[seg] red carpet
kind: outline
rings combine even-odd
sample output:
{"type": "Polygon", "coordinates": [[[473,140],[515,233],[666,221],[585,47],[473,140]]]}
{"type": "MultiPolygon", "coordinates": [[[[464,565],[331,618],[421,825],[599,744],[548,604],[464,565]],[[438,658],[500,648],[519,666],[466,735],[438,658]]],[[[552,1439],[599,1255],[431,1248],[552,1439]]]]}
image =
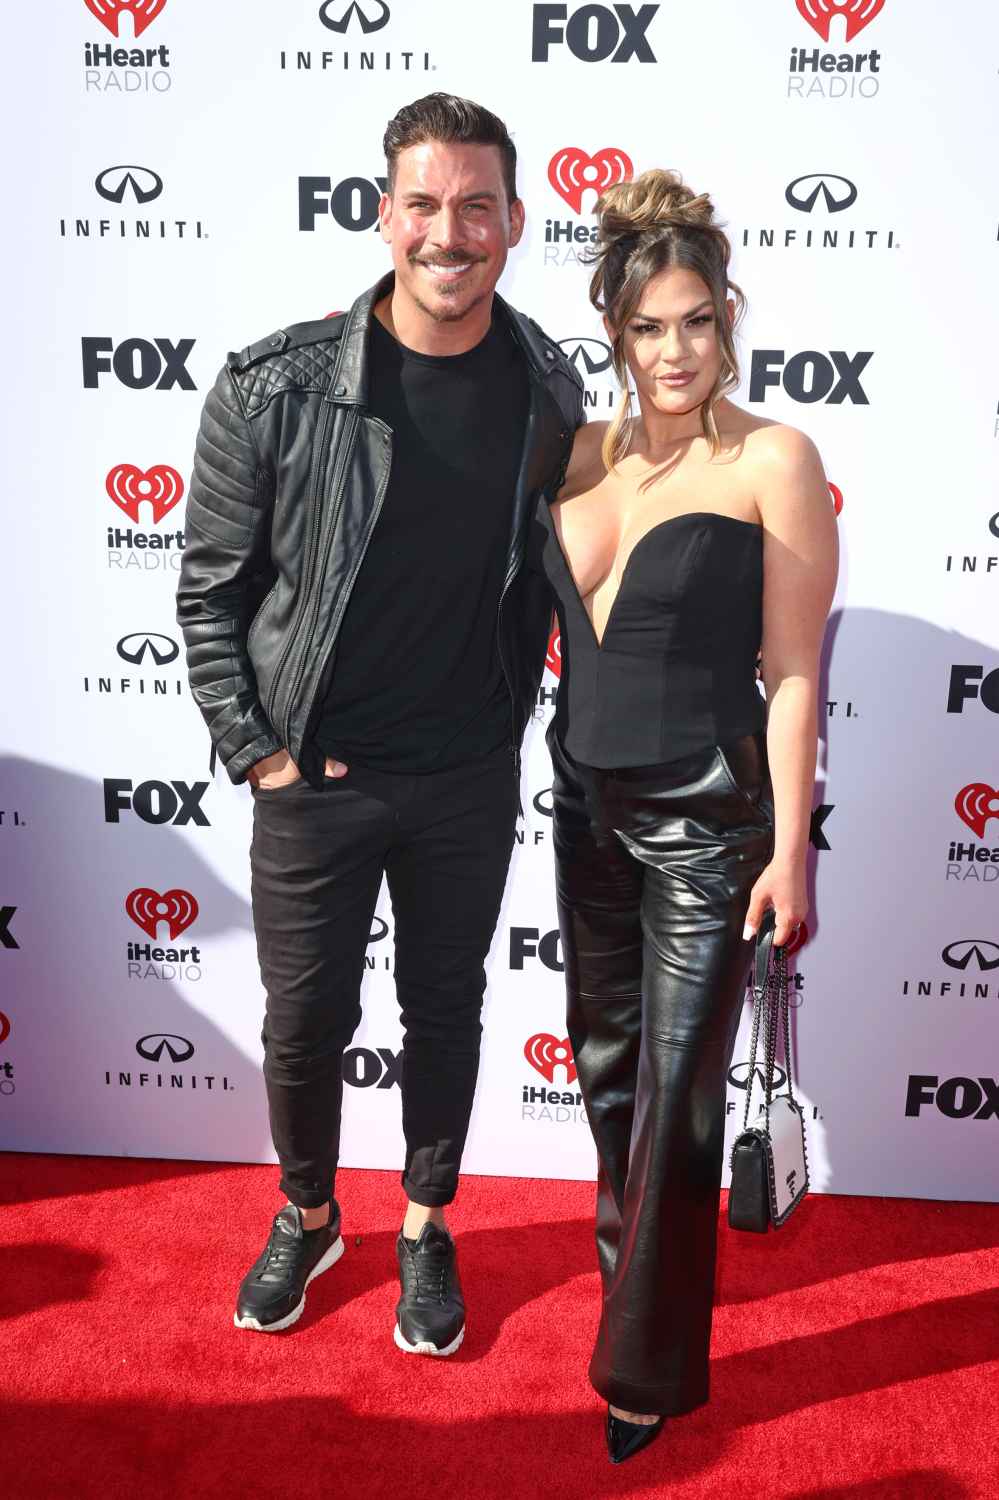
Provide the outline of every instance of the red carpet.
{"type": "Polygon", "coordinates": [[[311,1291],[305,1317],[289,1334],[267,1337],[236,1330],[231,1325],[233,1293],[279,1203],[272,1168],[13,1155],[0,1170],[0,1387],[3,1399],[0,1493],[11,1500],[57,1497],[326,1497],[554,1500],[668,1495],[676,1500],[994,1500],[999,1494],[999,1206],[814,1196],[778,1236],[722,1235],[711,1405],[671,1424],[653,1448],[616,1470],[603,1453],[599,1405],[584,1377],[597,1295],[590,1224],[591,1185],[469,1177],[453,1215],[471,1313],[466,1343],[448,1362],[406,1357],[393,1347],[394,1245],[401,1200],[396,1174],[344,1172],[339,1184],[348,1253],[311,1291]]]}

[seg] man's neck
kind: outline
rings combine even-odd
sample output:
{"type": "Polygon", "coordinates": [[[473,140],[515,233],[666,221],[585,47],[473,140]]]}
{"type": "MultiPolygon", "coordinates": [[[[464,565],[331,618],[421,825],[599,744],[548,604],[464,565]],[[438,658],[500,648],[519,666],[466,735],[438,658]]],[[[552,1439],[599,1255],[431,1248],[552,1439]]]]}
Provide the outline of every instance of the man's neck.
{"type": "Polygon", "coordinates": [[[435,356],[449,356],[464,353],[473,348],[485,338],[491,325],[493,306],[493,295],[472,307],[464,318],[452,321],[439,321],[432,318],[396,284],[392,291],[375,305],[373,313],[386,329],[405,347],[417,353],[435,356]]]}

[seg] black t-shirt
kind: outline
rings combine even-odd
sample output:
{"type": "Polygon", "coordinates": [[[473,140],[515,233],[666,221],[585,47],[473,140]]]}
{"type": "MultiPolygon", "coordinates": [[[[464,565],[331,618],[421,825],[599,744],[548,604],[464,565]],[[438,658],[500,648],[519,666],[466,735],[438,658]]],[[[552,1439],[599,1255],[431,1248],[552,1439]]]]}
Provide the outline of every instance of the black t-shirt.
{"type": "Polygon", "coordinates": [[[451,768],[489,754],[511,741],[511,706],[497,648],[497,610],[507,564],[514,492],[523,444],[528,404],[528,378],[524,359],[507,325],[495,320],[485,338],[471,350],[455,356],[429,356],[406,349],[376,319],[371,318],[368,409],[394,432],[391,474],[382,509],[349,602],[338,639],[333,674],[315,734],[325,754],[371,769],[412,773],[451,768]]]}

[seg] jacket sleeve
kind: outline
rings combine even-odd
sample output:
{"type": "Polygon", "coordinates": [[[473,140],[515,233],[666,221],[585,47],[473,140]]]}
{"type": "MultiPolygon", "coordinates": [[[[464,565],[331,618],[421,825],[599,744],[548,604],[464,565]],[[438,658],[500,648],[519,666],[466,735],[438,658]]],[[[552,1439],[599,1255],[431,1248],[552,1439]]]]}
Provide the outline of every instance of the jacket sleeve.
{"type": "Polygon", "coordinates": [[[269,543],[274,495],[274,477],[260,460],[231,370],[223,368],[206,400],[201,417],[185,520],[186,539],[177,598],[177,618],[185,639],[190,687],[210,731],[214,747],[234,784],[245,780],[248,768],[283,747],[260,704],[253,668],[247,650],[247,632],[259,597],[261,576],[270,568],[269,543]]]}
{"type": "Polygon", "coordinates": [[[564,484],[573,449],[575,433],[587,420],[585,406],[583,382],[573,366],[566,361],[564,368],[569,392],[567,400],[562,404],[565,417],[566,435],[562,450],[560,462],[554,481],[550,489],[550,495],[555,496],[564,484]]]}
{"type": "Polygon", "coordinates": [[[586,424],[587,420],[587,416],[585,408],[584,387],[582,380],[578,378],[576,392],[574,414],[574,430],[578,430],[579,427],[586,424]]]}

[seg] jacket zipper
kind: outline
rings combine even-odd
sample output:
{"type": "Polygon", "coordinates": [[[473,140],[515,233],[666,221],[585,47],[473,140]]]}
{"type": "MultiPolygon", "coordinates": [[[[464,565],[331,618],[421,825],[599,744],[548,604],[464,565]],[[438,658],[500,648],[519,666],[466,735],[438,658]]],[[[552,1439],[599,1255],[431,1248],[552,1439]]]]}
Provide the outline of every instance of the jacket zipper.
{"type": "MultiPolygon", "coordinates": [[[[348,412],[329,487],[329,494],[334,504],[326,532],[325,543],[321,549],[322,565],[315,575],[318,580],[324,577],[326,563],[332,538],[335,533],[343,501],[343,478],[353,451],[353,443],[359,420],[358,409],[352,406],[348,412]]],[[[290,740],[292,709],[304,669],[308,648],[320,608],[321,588],[312,587],[309,597],[310,606],[308,624],[301,632],[299,659],[288,696],[284,727],[286,746],[290,740]]],[[[330,636],[334,637],[335,623],[331,625],[330,636]]]]}
{"type": "MultiPolygon", "coordinates": [[[[501,621],[503,603],[516,572],[512,557],[509,562],[497,610],[497,626],[496,633],[498,653],[510,700],[511,726],[511,750],[515,774],[519,780],[521,773],[521,756],[516,718],[516,706],[512,682],[504,654],[502,638],[501,621]]],[[[524,438],[523,453],[527,454],[534,427],[536,423],[535,394],[533,388],[530,393],[528,415],[524,438]]],[[[517,496],[515,491],[515,504],[517,496]]]]}
{"type": "Polygon", "coordinates": [[[275,725],[275,708],[278,688],[293,644],[296,638],[296,629],[309,600],[309,586],[314,553],[322,516],[322,499],[318,493],[318,481],[330,423],[334,409],[332,404],[324,401],[321,408],[313,454],[308,493],[314,498],[314,507],[311,522],[303,576],[300,587],[299,604],[293,624],[288,633],[286,642],[273,677],[266,707],[271,724],[275,725]]]}
{"type": "Polygon", "coordinates": [[[502,590],[497,612],[497,626],[496,635],[499,659],[508,691],[510,702],[511,730],[511,742],[510,747],[513,760],[515,774],[519,779],[521,772],[521,760],[516,721],[516,708],[512,684],[504,655],[502,639],[501,622],[502,605],[510,584],[508,579],[502,590]]]}
{"type": "Polygon", "coordinates": [[[357,575],[363,563],[372,532],[379,518],[391,473],[392,455],[391,438],[387,445],[388,455],[383,476],[376,492],[371,518],[362,544],[358,549],[358,556],[343,586],[338,604],[331,620],[327,645],[322,655],[316,675],[316,691],[303,721],[307,727],[315,707],[316,697],[331,654],[335,646],[341,620],[349,602],[357,575]]]}

